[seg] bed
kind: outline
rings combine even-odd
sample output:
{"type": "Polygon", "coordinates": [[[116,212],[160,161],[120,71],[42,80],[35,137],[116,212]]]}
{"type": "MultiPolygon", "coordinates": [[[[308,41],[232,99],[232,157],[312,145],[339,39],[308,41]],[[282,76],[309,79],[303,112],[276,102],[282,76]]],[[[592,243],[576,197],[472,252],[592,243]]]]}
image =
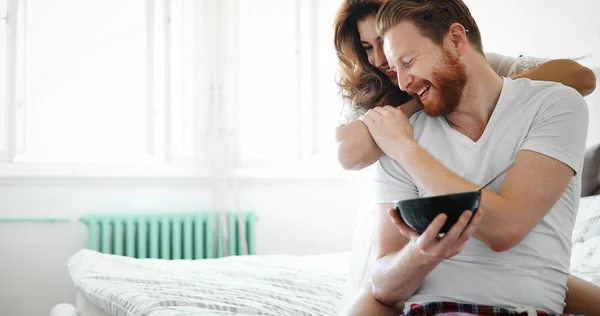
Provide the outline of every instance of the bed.
{"type": "Polygon", "coordinates": [[[139,259],[103,254],[89,250],[81,250],[69,260],[68,266],[71,277],[78,291],[76,308],[64,305],[54,308],[51,316],[78,316],[186,315],[336,315],[348,271],[350,253],[304,256],[242,256],[203,260],[167,260],[139,259]]]}

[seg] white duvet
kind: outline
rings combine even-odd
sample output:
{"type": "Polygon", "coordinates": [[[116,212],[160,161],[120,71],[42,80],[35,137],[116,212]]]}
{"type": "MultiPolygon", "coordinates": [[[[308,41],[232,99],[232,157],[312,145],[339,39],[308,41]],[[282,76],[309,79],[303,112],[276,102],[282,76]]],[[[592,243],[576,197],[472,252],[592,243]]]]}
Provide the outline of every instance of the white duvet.
{"type": "Polygon", "coordinates": [[[72,280],[88,300],[109,314],[118,316],[211,315],[336,315],[349,267],[349,253],[314,256],[260,256],[228,257],[219,259],[188,261],[176,261],[137,259],[103,254],[88,250],[81,250],[69,260],[68,265],[72,280]]]}

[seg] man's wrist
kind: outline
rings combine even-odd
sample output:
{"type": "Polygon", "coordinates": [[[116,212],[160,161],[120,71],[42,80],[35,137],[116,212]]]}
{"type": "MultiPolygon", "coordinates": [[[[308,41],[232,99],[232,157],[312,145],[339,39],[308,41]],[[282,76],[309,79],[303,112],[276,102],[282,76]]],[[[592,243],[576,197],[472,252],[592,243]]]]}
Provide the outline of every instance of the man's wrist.
{"type": "Polygon", "coordinates": [[[418,245],[415,241],[411,240],[407,245],[408,250],[410,259],[417,263],[418,267],[434,267],[438,265],[442,260],[436,257],[428,255],[419,249],[418,245]]]}

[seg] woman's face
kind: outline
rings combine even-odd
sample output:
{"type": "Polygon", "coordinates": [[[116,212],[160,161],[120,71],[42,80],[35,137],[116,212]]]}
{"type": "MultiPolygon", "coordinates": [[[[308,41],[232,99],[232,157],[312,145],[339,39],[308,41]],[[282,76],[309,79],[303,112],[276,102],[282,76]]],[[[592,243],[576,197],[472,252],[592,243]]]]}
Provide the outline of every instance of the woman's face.
{"type": "Polygon", "coordinates": [[[375,16],[370,16],[358,22],[357,26],[362,46],[367,54],[369,63],[384,72],[397,87],[398,84],[396,72],[391,71],[386,59],[383,49],[383,42],[376,32],[375,21],[375,16]]]}

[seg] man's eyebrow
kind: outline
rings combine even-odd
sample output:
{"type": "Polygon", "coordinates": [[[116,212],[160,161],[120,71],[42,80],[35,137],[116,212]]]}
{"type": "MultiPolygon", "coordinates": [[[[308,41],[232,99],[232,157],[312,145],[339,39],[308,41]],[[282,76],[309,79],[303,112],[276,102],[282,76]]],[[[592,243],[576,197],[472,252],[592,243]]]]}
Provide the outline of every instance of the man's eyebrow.
{"type": "Polygon", "coordinates": [[[415,55],[417,54],[417,50],[413,49],[411,49],[399,55],[396,59],[396,61],[404,62],[402,60],[408,56],[415,55]]]}

